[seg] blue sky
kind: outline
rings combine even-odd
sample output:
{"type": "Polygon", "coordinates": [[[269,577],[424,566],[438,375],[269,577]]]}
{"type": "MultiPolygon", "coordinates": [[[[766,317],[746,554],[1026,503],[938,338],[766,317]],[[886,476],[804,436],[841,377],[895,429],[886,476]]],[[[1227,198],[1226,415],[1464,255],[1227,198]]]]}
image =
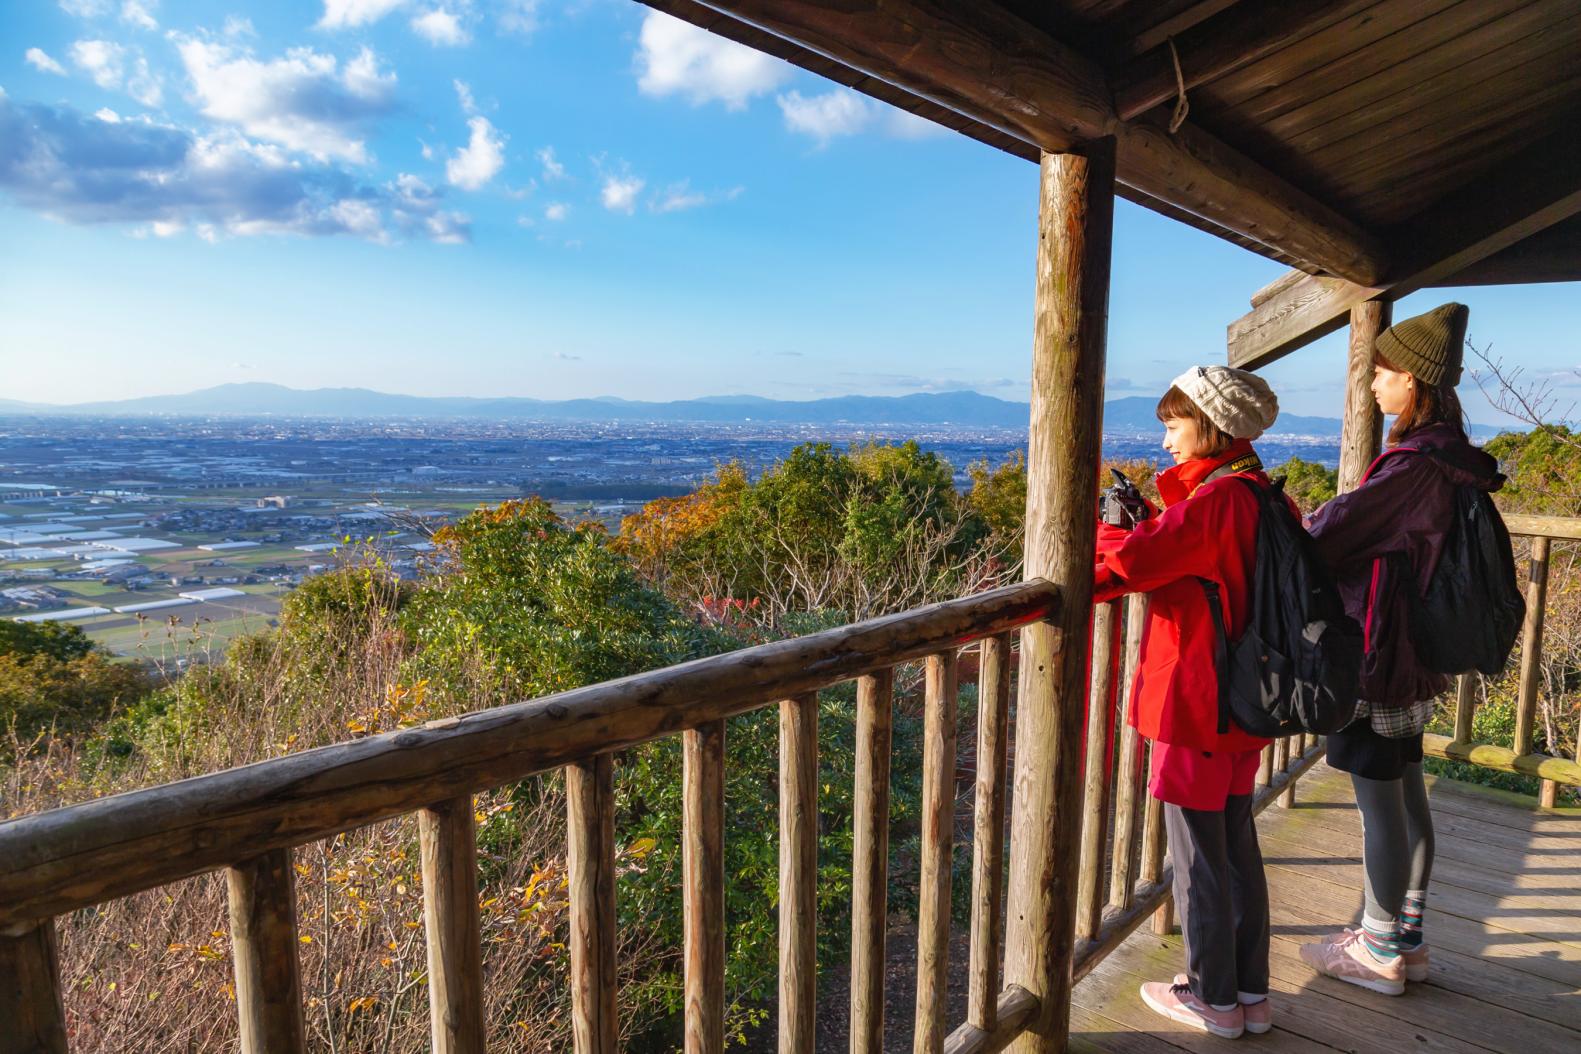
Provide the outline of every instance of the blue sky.
{"type": "MultiPolygon", "coordinates": [[[[68,402],[186,390],[229,381],[269,380],[298,387],[359,386],[411,393],[667,399],[744,392],[787,399],[969,388],[1008,398],[1026,397],[1036,199],[1035,167],[623,0],[322,0],[245,5],[152,0],[10,0],[0,7],[0,361],[0,398],[68,402]]],[[[1117,210],[1109,394],[1156,394],[1187,365],[1224,359],[1224,328],[1280,266],[1122,202],[1117,210]]],[[[1471,338],[1536,374],[1581,385],[1581,300],[1573,286],[1427,291],[1397,305],[1397,318],[1455,296],[1472,305],[1471,338]]],[[[1268,369],[1288,410],[1336,415],[1345,349],[1336,335],[1268,369]]],[[[1474,419],[1494,420],[1471,388],[1474,419]]]]}

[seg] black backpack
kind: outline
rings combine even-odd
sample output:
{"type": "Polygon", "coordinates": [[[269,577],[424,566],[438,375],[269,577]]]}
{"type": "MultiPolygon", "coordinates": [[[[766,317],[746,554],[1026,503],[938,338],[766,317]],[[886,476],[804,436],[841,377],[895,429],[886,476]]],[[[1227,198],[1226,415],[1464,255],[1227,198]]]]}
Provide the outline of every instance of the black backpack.
{"type": "Polygon", "coordinates": [[[1219,734],[1228,733],[1231,720],[1251,735],[1272,738],[1304,731],[1323,735],[1337,731],[1353,719],[1357,700],[1364,639],[1359,625],[1346,614],[1338,590],[1309,536],[1284,500],[1282,478],[1265,487],[1243,476],[1236,477],[1258,497],[1259,509],[1249,615],[1245,633],[1238,640],[1229,641],[1218,583],[1200,578],[1216,628],[1216,664],[1219,692],[1219,734]]]}
{"type": "MultiPolygon", "coordinates": [[[[1424,593],[1410,606],[1410,631],[1417,658],[1424,668],[1447,675],[1477,671],[1492,676],[1502,671],[1524,621],[1526,606],[1518,585],[1509,533],[1489,494],[1472,486],[1456,486],[1454,519],[1424,593]]],[[[1435,450],[1417,450],[1421,454],[1445,461],[1435,450]]]]}

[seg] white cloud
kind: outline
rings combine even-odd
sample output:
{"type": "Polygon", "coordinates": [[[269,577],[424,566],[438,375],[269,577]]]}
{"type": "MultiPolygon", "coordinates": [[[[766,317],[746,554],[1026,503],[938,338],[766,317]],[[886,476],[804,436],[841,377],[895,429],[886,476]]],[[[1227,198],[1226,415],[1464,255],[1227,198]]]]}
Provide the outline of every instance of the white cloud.
{"type": "Polygon", "coordinates": [[[318,25],[323,28],[355,27],[378,21],[405,4],[407,0],[324,0],[325,11],[318,25]]]}
{"type": "Polygon", "coordinates": [[[712,193],[692,190],[687,179],[669,186],[662,192],[654,196],[648,205],[651,211],[665,213],[688,210],[719,202],[735,200],[744,192],[744,188],[739,186],[723,192],[712,193]]]}
{"type": "Polygon", "coordinates": [[[635,210],[638,196],[645,185],[645,180],[628,175],[614,175],[606,176],[601,192],[601,201],[607,210],[632,214],[635,210]]]}
{"type": "Polygon", "coordinates": [[[244,16],[230,15],[225,20],[223,27],[223,35],[233,39],[238,39],[256,36],[256,31],[250,19],[244,16]]]}
{"type": "Polygon", "coordinates": [[[928,119],[898,108],[882,107],[888,111],[883,122],[887,133],[895,138],[908,139],[919,139],[928,138],[944,134],[949,129],[928,119]]]}
{"type": "Polygon", "coordinates": [[[824,94],[806,97],[793,90],[777,97],[788,130],[816,138],[824,146],[833,138],[855,135],[874,129],[894,138],[919,139],[943,133],[946,129],[924,118],[866,97],[846,88],[839,88],[824,94]]]}
{"type": "Polygon", "coordinates": [[[78,40],[71,45],[70,56],[75,65],[89,74],[97,85],[104,88],[119,88],[124,78],[124,50],[120,45],[102,40],[78,40]]]}
{"type": "Polygon", "coordinates": [[[501,0],[498,21],[500,28],[507,32],[530,36],[539,26],[538,10],[541,5],[539,0],[501,0]]]}
{"type": "Polygon", "coordinates": [[[8,147],[0,156],[0,190],[19,204],[62,221],[77,224],[128,224],[133,234],[172,237],[188,231],[205,240],[268,234],[316,236],[343,234],[384,243],[402,234],[441,242],[466,241],[469,221],[463,214],[443,210],[441,196],[411,176],[383,188],[361,184],[342,171],[320,163],[303,163],[278,146],[252,141],[231,130],[205,135],[150,120],[119,120],[107,110],[91,116],[66,106],[18,104],[0,95],[0,138],[8,147]]]}
{"type": "Polygon", "coordinates": [[[157,0],[152,0],[146,5],[138,0],[125,0],[121,8],[120,17],[122,21],[150,31],[158,29],[158,24],[152,15],[148,5],[157,6],[157,0]]]}
{"type": "Polygon", "coordinates": [[[874,106],[851,90],[843,88],[821,95],[806,98],[794,90],[778,97],[777,101],[783,113],[786,126],[791,131],[812,136],[825,145],[831,138],[858,134],[872,124],[876,115],[874,106]]]}
{"type": "Polygon", "coordinates": [[[536,156],[542,166],[545,181],[556,181],[566,177],[566,171],[564,165],[556,159],[553,148],[549,145],[537,151],[536,156]]]}
{"type": "Polygon", "coordinates": [[[41,71],[65,76],[66,71],[59,63],[40,48],[33,47],[26,50],[24,58],[26,62],[41,71]]]}
{"type": "Polygon", "coordinates": [[[743,109],[752,97],[774,90],[790,75],[790,68],[779,60],[716,35],[668,15],[655,11],[647,13],[640,31],[637,59],[640,91],[653,96],[680,94],[696,105],[719,100],[732,110],[743,109]]]}
{"type": "Polygon", "coordinates": [[[70,54],[73,63],[89,75],[102,88],[126,91],[132,98],[147,106],[159,106],[163,97],[163,78],[152,72],[145,57],[135,49],[130,51],[121,45],[103,40],[78,40],[71,45],[70,54]]]}
{"type": "Polygon", "coordinates": [[[62,10],[71,15],[81,18],[94,18],[102,16],[108,12],[111,5],[110,0],[59,0],[59,5],[62,10]]]}
{"type": "Polygon", "coordinates": [[[93,114],[98,119],[110,123],[120,123],[122,119],[118,113],[108,108],[101,108],[93,114]]]}
{"type": "Polygon", "coordinates": [[[471,38],[462,26],[457,16],[444,8],[436,8],[413,17],[410,24],[413,30],[434,46],[457,46],[467,43],[471,38]]]}
{"type": "Polygon", "coordinates": [[[486,184],[504,167],[504,138],[484,116],[473,116],[468,123],[471,133],[469,143],[446,162],[446,176],[450,183],[468,190],[477,190],[486,184]]]}
{"type": "Polygon", "coordinates": [[[569,210],[569,205],[561,202],[557,202],[548,204],[544,211],[544,219],[554,222],[563,221],[568,216],[569,210]]]}
{"type": "Polygon", "coordinates": [[[309,48],[293,48],[282,58],[266,62],[228,46],[195,39],[182,39],[178,47],[203,113],[239,126],[249,134],[324,159],[334,158],[362,164],[367,158],[362,126],[390,110],[396,76],[379,72],[377,56],[366,46],[341,69],[335,57],[309,48]]]}
{"type": "Polygon", "coordinates": [[[458,79],[453,79],[453,86],[458,96],[459,102],[464,113],[475,114],[477,109],[474,97],[470,87],[467,83],[458,79]]]}

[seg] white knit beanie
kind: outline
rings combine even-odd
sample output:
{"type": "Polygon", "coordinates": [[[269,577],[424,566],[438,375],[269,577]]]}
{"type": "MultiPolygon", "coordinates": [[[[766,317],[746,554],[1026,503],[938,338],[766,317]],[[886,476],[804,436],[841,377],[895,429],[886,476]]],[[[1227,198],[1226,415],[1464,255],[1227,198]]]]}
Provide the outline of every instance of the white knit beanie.
{"type": "Polygon", "coordinates": [[[1194,367],[1176,378],[1172,383],[1203,411],[1210,420],[1232,438],[1252,440],[1258,438],[1272,425],[1278,414],[1278,400],[1266,382],[1259,376],[1249,371],[1214,365],[1194,367]]]}

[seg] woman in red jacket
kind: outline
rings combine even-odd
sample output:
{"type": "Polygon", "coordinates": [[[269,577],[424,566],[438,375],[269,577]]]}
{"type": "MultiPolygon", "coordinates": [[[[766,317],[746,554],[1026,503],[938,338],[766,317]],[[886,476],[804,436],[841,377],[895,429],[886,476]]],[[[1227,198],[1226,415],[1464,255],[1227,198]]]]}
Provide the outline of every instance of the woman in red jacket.
{"type": "Polygon", "coordinates": [[[1151,594],[1130,714],[1140,733],[1152,741],[1150,792],[1163,802],[1188,969],[1172,981],[1143,984],[1141,993],[1148,1006],[1176,1021],[1226,1038],[1269,1030],[1268,979],[1269,932],[1267,892],[1251,807],[1261,750],[1270,741],[1219,724],[1215,630],[1202,579],[1218,584],[1230,637],[1239,636],[1247,624],[1258,512],[1257,497],[1227,476],[1240,475],[1269,484],[1251,444],[1277,417],[1277,400],[1261,378],[1244,371],[1215,366],[1194,368],[1176,380],[1157,406],[1165,430],[1164,447],[1177,463],[1156,480],[1164,511],[1137,509],[1132,530],[1101,526],[1095,575],[1097,601],[1108,601],[1131,591],[1151,594]]]}
{"type": "Polygon", "coordinates": [[[1389,436],[1389,450],[1374,462],[1356,489],[1330,500],[1309,524],[1319,552],[1333,569],[1348,613],[1364,628],[1364,651],[1357,718],[1327,740],[1328,764],[1350,774],[1364,828],[1365,909],[1361,926],[1300,949],[1300,956],[1320,972],[1390,996],[1403,993],[1406,980],[1426,980],[1428,963],[1422,923],[1433,857],[1433,825],[1422,772],[1424,726],[1450,678],[1419,663],[1409,630],[1410,608],[1436,566],[1453,521],[1457,487],[1497,490],[1503,481],[1493,457],[1470,446],[1455,388],[1460,376],[1468,309],[1452,302],[1392,327],[1377,337],[1373,393],[1383,413],[1398,416],[1389,436]]]}

